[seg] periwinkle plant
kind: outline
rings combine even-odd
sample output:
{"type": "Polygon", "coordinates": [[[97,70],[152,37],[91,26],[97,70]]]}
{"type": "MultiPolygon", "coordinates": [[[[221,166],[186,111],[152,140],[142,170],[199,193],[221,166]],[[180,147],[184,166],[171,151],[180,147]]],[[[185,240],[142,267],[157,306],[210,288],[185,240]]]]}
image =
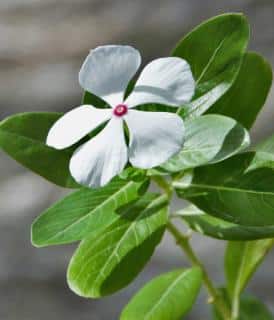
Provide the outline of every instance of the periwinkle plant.
{"type": "Polygon", "coordinates": [[[257,53],[247,51],[249,36],[248,22],[243,15],[230,13],[215,17],[201,24],[183,38],[168,57],[155,59],[145,67],[136,81],[131,80],[141,64],[140,52],[129,46],[103,46],[91,51],[81,68],[79,80],[85,91],[82,104],[64,115],[59,113],[23,113],[12,116],[0,122],[0,147],[21,164],[55,184],[67,188],[77,189],[41,214],[33,223],[31,235],[33,245],[40,247],[81,241],[69,264],[67,278],[70,288],[79,295],[88,298],[97,298],[114,293],[132,282],[150,259],[165,232],[170,232],[189,260],[191,267],[172,270],[153,279],[136,294],[121,313],[120,320],[179,320],[192,308],[202,285],[206,286],[212,306],[212,318],[216,320],[267,320],[273,318],[265,305],[256,298],[243,295],[248,282],[274,243],[274,136],[257,145],[250,145],[249,131],[263,106],[271,86],[272,72],[268,63],[257,53]],[[226,282],[221,289],[214,285],[203,263],[192,248],[189,235],[180,232],[179,223],[184,223],[196,232],[227,242],[224,265],[226,282]],[[190,202],[189,206],[175,212],[169,212],[174,192],[178,197],[190,202]],[[160,192],[148,192],[149,183],[156,184],[160,192]]]}

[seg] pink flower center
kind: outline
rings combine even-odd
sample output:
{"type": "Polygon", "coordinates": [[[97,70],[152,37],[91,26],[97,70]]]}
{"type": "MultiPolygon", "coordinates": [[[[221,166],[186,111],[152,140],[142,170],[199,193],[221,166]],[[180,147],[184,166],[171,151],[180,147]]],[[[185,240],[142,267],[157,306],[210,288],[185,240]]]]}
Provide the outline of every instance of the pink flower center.
{"type": "Polygon", "coordinates": [[[113,112],[115,116],[116,114],[116,116],[120,117],[126,114],[128,110],[128,109],[127,105],[123,104],[119,104],[114,108],[113,112]]]}

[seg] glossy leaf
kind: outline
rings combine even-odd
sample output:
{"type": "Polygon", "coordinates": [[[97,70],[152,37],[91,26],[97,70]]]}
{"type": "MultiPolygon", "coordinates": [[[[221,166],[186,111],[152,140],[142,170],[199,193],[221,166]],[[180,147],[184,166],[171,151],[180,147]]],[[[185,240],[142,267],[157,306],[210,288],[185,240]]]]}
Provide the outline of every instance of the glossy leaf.
{"type": "Polygon", "coordinates": [[[249,153],[240,154],[233,157],[220,163],[206,166],[194,169],[192,175],[188,176],[187,179],[182,179],[173,183],[179,196],[190,201],[199,208],[207,213],[227,221],[238,224],[248,226],[274,226],[274,171],[273,167],[269,167],[267,162],[258,164],[258,159],[260,159],[260,153],[247,152],[249,153]]]}
{"type": "Polygon", "coordinates": [[[70,175],[69,168],[69,162],[74,148],[63,150],[56,150],[46,145],[45,143],[48,132],[53,123],[63,114],[59,113],[23,113],[21,114],[17,114],[4,120],[0,124],[0,147],[9,155],[24,166],[52,182],[62,187],[75,188],[79,187],[70,175]]]}
{"type": "Polygon", "coordinates": [[[164,231],[167,220],[167,197],[148,194],[135,203],[120,211],[120,218],[100,233],[90,236],[83,240],[70,262],[67,278],[70,288],[79,295],[86,297],[98,297],[110,294],[122,288],[131,282],[136,275],[140,272],[151,256],[156,246],[160,241],[164,231]]]}
{"type": "Polygon", "coordinates": [[[172,55],[184,58],[190,65],[197,85],[195,95],[193,101],[185,106],[182,112],[182,117],[185,114],[195,116],[202,114],[214,104],[232,85],[237,75],[241,65],[243,55],[247,45],[249,37],[249,27],[246,18],[240,14],[229,13],[214,17],[198,26],[179,42],[172,55]]]}
{"type": "Polygon", "coordinates": [[[200,290],[202,279],[202,274],[199,268],[194,268],[190,269],[180,269],[159,276],[147,284],[136,294],[125,308],[119,320],[138,320],[142,319],[151,320],[180,320],[192,307],[200,290]]]}
{"type": "Polygon", "coordinates": [[[175,215],[180,217],[186,221],[190,228],[200,233],[217,239],[224,240],[253,240],[269,238],[274,238],[274,226],[258,227],[252,227],[244,226],[232,223],[215,217],[211,215],[207,214],[196,207],[191,205],[186,208],[182,210],[175,212],[175,215]]]}
{"type": "Polygon", "coordinates": [[[227,248],[225,256],[225,268],[227,283],[227,287],[232,303],[236,299],[238,299],[241,293],[246,286],[249,280],[256,270],[259,265],[263,260],[268,251],[273,247],[274,243],[274,239],[266,239],[262,240],[239,242],[229,242],[227,248]]]}
{"type": "Polygon", "coordinates": [[[271,86],[272,80],[272,72],[270,64],[265,59],[255,52],[249,52],[245,54],[241,68],[238,77],[229,91],[210,108],[209,113],[215,113],[222,114],[235,119],[247,128],[250,128],[256,119],[265,102],[271,86]]]}
{"type": "Polygon", "coordinates": [[[172,172],[177,172],[183,170],[221,161],[229,157],[247,147],[250,141],[248,132],[234,120],[230,118],[218,115],[206,115],[185,121],[185,142],[183,148],[180,152],[160,167],[167,171],[172,172]]]}
{"type": "Polygon", "coordinates": [[[32,243],[39,247],[43,246],[67,243],[83,239],[88,234],[95,233],[99,230],[106,227],[120,218],[119,208],[139,198],[141,193],[147,188],[147,181],[136,183],[132,181],[128,181],[115,178],[111,183],[104,187],[96,189],[83,188],[69,195],[52,206],[39,216],[34,222],[32,226],[32,243]]]}

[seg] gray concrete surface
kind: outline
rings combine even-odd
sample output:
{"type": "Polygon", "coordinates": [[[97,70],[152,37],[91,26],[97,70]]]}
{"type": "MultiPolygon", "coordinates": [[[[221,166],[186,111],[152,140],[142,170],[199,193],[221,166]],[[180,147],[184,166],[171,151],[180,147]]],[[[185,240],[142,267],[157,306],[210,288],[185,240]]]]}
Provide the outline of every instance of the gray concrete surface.
{"type": "MultiPolygon", "coordinates": [[[[252,29],[251,49],[259,51],[274,64],[274,0],[191,0],[148,1],[104,0],[0,0],[0,118],[19,112],[35,110],[68,110],[79,104],[81,93],[77,80],[78,70],[89,49],[101,44],[118,43],[132,44],[141,50],[145,62],[155,57],[167,55],[178,39],[202,20],[223,12],[236,11],[245,13],[249,18],[252,29]]],[[[65,281],[66,266],[75,246],[67,246],[38,249],[33,248],[30,243],[30,225],[32,220],[65,192],[27,171],[0,151],[0,320],[61,320],[65,319],[92,320],[118,319],[119,311],[137,289],[151,277],[164,271],[187,264],[183,256],[176,248],[170,238],[166,237],[149,264],[134,284],[117,294],[102,300],[85,300],[74,295],[68,288],[65,281]]],[[[223,279],[222,266],[223,243],[195,236],[193,242],[199,254],[206,262],[212,276],[221,284],[223,279]]],[[[272,252],[250,285],[250,289],[265,300],[274,310],[273,268],[274,256],[272,252]]],[[[257,141],[274,132],[273,123],[273,90],[264,111],[260,116],[252,132],[253,141],[257,141]]],[[[197,305],[187,319],[197,320],[210,319],[201,303],[206,295],[202,294],[197,305]]]]}

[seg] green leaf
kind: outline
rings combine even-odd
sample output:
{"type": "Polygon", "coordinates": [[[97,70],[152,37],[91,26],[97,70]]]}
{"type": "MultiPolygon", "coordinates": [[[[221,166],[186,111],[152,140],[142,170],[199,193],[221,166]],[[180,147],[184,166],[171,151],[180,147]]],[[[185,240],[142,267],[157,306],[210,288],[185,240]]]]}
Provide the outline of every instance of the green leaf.
{"type": "Polygon", "coordinates": [[[232,302],[239,298],[241,293],[246,286],[249,280],[256,270],[259,265],[263,260],[265,256],[274,245],[274,239],[265,239],[267,240],[262,240],[239,242],[229,242],[227,248],[225,256],[225,270],[227,282],[227,286],[228,292],[232,302]]]}
{"type": "Polygon", "coordinates": [[[249,170],[255,170],[259,168],[265,167],[272,168],[274,169],[274,135],[257,145],[252,148],[255,151],[257,151],[252,162],[249,167],[249,170]]]}
{"type": "Polygon", "coordinates": [[[131,180],[136,182],[141,181],[143,181],[146,177],[146,170],[142,169],[134,168],[130,166],[129,166],[123,170],[119,175],[120,178],[124,180],[131,180]]]}
{"type": "Polygon", "coordinates": [[[151,320],[180,320],[191,308],[195,301],[200,289],[202,280],[202,274],[199,268],[194,268],[190,269],[181,269],[170,272],[157,277],[143,287],[131,300],[122,313],[120,320],[138,320],[142,319],[151,320]]]}
{"type": "Polygon", "coordinates": [[[207,214],[196,207],[191,205],[186,208],[173,213],[177,216],[181,217],[185,221],[186,221],[190,228],[200,233],[217,239],[224,240],[240,240],[244,241],[249,240],[253,240],[269,238],[274,238],[274,226],[258,227],[250,227],[238,225],[233,223],[222,220],[211,215],[207,214]]]}
{"type": "Polygon", "coordinates": [[[206,115],[195,118],[185,121],[185,126],[186,130],[184,147],[177,155],[173,157],[160,167],[170,172],[177,172],[183,170],[221,161],[229,157],[247,147],[250,141],[248,132],[234,120],[230,118],[218,115],[206,115]]]}
{"type": "Polygon", "coordinates": [[[147,189],[147,180],[137,183],[116,178],[106,186],[98,189],[83,188],[69,195],[52,206],[39,216],[34,222],[32,226],[32,243],[38,247],[50,245],[69,243],[83,239],[87,234],[94,233],[109,225],[120,218],[119,209],[120,207],[133,201],[139,198],[142,193],[147,189]]]}
{"type": "Polygon", "coordinates": [[[227,221],[241,225],[252,226],[274,226],[274,171],[273,167],[267,167],[267,162],[257,165],[260,153],[249,152],[237,155],[220,163],[197,168],[194,169],[192,174],[185,177],[178,181],[174,181],[173,185],[176,189],[179,196],[190,201],[200,209],[207,213],[227,221]]]}
{"type": "Polygon", "coordinates": [[[261,153],[266,153],[272,155],[273,162],[274,160],[274,135],[272,135],[264,141],[259,144],[254,148],[255,150],[260,152],[261,153]]]}
{"type": "Polygon", "coordinates": [[[143,104],[145,105],[140,105],[135,108],[138,110],[145,111],[160,112],[158,111],[164,112],[175,113],[177,112],[177,108],[172,107],[167,105],[157,104],[143,104]]]}
{"type": "Polygon", "coordinates": [[[245,296],[241,298],[240,307],[240,315],[239,320],[273,320],[274,318],[273,316],[266,306],[260,301],[254,297],[250,296],[245,296]]]}
{"type": "Polygon", "coordinates": [[[100,108],[109,108],[109,105],[103,100],[99,97],[87,91],[84,91],[82,99],[82,104],[85,105],[91,105],[100,108]]]}
{"type": "Polygon", "coordinates": [[[122,288],[131,282],[143,268],[151,256],[156,246],[160,241],[164,232],[167,220],[167,197],[153,194],[148,194],[131,206],[129,206],[120,212],[120,219],[115,222],[101,232],[90,236],[83,240],[70,262],[67,277],[70,288],[79,295],[86,297],[98,297],[110,294],[122,288]]]}
{"type": "MultiPolygon", "coordinates": [[[[274,318],[268,309],[263,303],[253,296],[244,294],[240,299],[239,304],[239,317],[237,317],[237,320],[274,320],[274,318]]],[[[225,301],[229,304],[230,304],[229,298],[227,292],[227,290],[223,289],[219,290],[219,291],[225,301]]],[[[219,313],[213,305],[213,319],[216,320],[223,320],[219,313]]]]}
{"type": "Polygon", "coordinates": [[[0,147],[10,156],[24,166],[50,181],[60,186],[70,188],[78,188],[79,186],[72,178],[69,171],[69,162],[74,149],[74,148],[63,150],[56,150],[44,144],[49,130],[53,123],[63,114],[59,113],[23,113],[21,114],[17,114],[6,119],[0,123],[0,147]]]}
{"type": "Polygon", "coordinates": [[[238,77],[229,91],[210,108],[209,112],[221,114],[231,117],[235,119],[247,128],[251,128],[265,102],[271,86],[272,80],[272,72],[270,64],[262,57],[258,54],[253,52],[249,52],[245,54],[241,68],[238,77]]]}
{"type": "Polygon", "coordinates": [[[247,46],[249,35],[249,27],[246,18],[240,14],[229,13],[217,16],[203,23],[197,27],[184,38],[179,43],[173,52],[173,55],[183,58],[190,64],[196,83],[196,91],[193,101],[185,106],[185,110],[182,110],[182,117],[185,112],[189,115],[196,116],[202,114],[214,104],[224,93],[230,89],[237,75],[241,65],[243,55],[247,46]]]}

